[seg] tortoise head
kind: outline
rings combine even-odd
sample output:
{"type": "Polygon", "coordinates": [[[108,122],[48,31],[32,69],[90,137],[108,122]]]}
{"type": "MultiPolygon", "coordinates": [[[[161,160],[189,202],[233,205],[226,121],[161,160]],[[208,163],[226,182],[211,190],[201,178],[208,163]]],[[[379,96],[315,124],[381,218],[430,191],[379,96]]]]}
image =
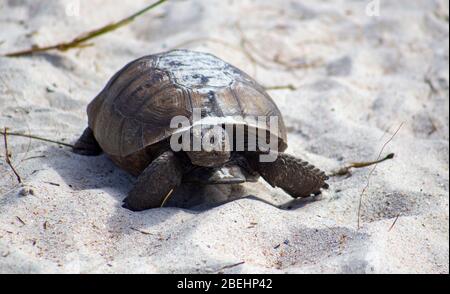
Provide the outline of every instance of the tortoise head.
{"type": "Polygon", "coordinates": [[[193,164],[198,166],[211,167],[216,167],[221,166],[230,159],[230,144],[228,135],[225,129],[219,125],[206,127],[204,125],[201,130],[199,129],[192,131],[193,141],[194,146],[196,145],[201,148],[194,148],[190,151],[186,152],[193,164]]]}

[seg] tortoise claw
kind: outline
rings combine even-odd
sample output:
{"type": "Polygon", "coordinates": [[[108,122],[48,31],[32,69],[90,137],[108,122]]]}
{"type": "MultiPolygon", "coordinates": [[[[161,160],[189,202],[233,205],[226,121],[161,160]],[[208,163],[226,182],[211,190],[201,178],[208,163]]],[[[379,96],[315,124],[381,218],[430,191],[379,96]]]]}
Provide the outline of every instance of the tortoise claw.
{"type": "Polygon", "coordinates": [[[328,178],[324,172],[307,162],[284,153],[280,153],[274,162],[256,162],[257,169],[263,178],[270,184],[275,187],[279,187],[289,194],[293,197],[307,197],[313,195],[317,195],[321,193],[321,189],[326,189],[330,186],[325,182],[328,178]]]}

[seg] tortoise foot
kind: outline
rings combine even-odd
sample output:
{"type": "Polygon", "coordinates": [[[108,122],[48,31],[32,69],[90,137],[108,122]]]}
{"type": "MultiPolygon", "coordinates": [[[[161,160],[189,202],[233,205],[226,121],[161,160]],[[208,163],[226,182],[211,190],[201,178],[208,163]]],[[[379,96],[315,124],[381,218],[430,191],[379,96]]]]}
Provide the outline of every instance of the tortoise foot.
{"type": "Polygon", "coordinates": [[[256,159],[253,159],[253,163],[260,174],[268,183],[274,187],[280,187],[294,198],[303,197],[307,197],[313,195],[317,195],[321,193],[321,189],[327,189],[329,185],[325,182],[328,178],[324,172],[305,161],[290,155],[282,153],[279,153],[277,159],[273,162],[260,162],[256,159]]]}
{"type": "Polygon", "coordinates": [[[98,155],[102,153],[102,149],[101,148],[96,140],[92,131],[88,126],[84,131],[80,138],[78,139],[73,148],[72,151],[77,154],[89,156],[94,156],[98,155]]]}
{"type": "Polygon", "coordinates": [[[135,185],[123,202],[123,207],[133,211],[139,211],[147,209],[161,207],[166,199],[181,182],[183,175],[183,167],[172,151],[166,151],[153,161],[139,176],[135,185]]]}

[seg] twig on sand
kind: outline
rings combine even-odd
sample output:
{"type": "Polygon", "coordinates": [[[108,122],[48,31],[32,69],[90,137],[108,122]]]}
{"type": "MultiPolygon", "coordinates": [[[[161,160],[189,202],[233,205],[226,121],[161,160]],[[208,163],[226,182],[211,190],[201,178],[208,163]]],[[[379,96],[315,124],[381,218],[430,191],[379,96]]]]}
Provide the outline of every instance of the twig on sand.
{"type": "Polygon", "coordinates": [[[102,27],[82,34],[76,37],[72,40],[68,42],[64,42],[49,46],[40,47],[38,46],[33,46],[32,48],[15,52],[4,54],[4,56],[11,57],[16,57],[30,55],[35,53],[48,51],[51,50],[55,50],[64,51],[75,48],[81,48],[92,45],[86,42],[107,33],[113,31],[130,23],[137,17],[142,15],[150,10],[167,1],[168,0],[160,0],[151,4],[137,12],[121,20],[102,27]]]}
{"type": "Polygon", "coordinates": [[[308,61],[300,62],[293,62],[285,61],[281,59],[280,55],[275,55],[273,59],[272,58],[272,62],[280,66],[284,67],[285,70],[292,71],[303,69],[317,68],[323,65],[323,61],[319,59],[318,60],[314,60],[307,62],[308,61]]]}
{"type": "Polygon", "coordinates": [[[130,227],[130,229],[145,235],[151,235],[153,234],[147,231],[132,227],[130,227]]]}
{"type": "MultiPolygon", "coordinates": [[[[29,138],[47,142],[52,143],[74,148],[74,145],[66,143],[59,141],[49,139],[40,137],[35,135],[27,134],[12,132],[8,132],[7,135],[10,136],[16,136],[29,138]]],[[[0,132],[0,134],[6,137],[6,127],[4,132],[0,132]]]]}
{"type": "Polygon", "coordinates": [[[388,230],[389,233],[391,230],[392,230],[396,223],[400,215],[401,214],[397,214],[397,215],[392,224],[388,230]]]}
{"type": "MultiPolygon", "coordinates": [[[[361,210],[363,198],[365,192],[368,188],[370,184],[370,179],[378,164],[379,163],[375,163],[367,178],[367,182],[360,195],[359,200],[358,208],[357,225],[358,230],[360,229],[361,215],[361,210]]],[[[380,158],[386,146],[390,143],[400,130],[404,124],[406,122],[402,122],[394,133],[383,145],[380,151],[376,161],[378,161],[380,158]]]]}
{"type": "Polygon", "coordinates": [[[36,155],[38,156],[33,156],[22,159],[21,162],[33,159],[41,158],[45,158],[47,156],[45,155],[36,155]]]}
{"type": "Polygon", "coordinates": [[[26,224],[19,216],[16,216],[16,218],[22,225],[23,226],[27,225],[26,224]]]}
{"type": "Polygon", "coordinates": [[[245,261],[240,261],[242,262],[233,263],[235,264],[226,265],[222,267],[217,270],[213,271],[220,274],[223,270],[228,269],[241,265],[245,263],[245,261]]]}
{"type": "Polygon", "coordinates": [[[60,186],[60,184],[52,182],[46,181],[43,182],[54,186],[60,186]]]}
{"type": "Polygon", "coordinates": [[[351,175],[351,169],[354,168],[362,168],[381,163],[382,162],[391,159],[393,159],[395,155],[394,153],[389,154],[383,158],[375,161],[361,162],[354,162],[350,163],[347,165],[336,170],[331,172],[328,176],[332,177],[337,176],[346,176],[351,175]]]}
{"type": "Polygon", "coordinates": [[[266,91],[279,90],[286,90],[295,91],[296,89],[296,87],[295,86],[291,84],[286,84],[288,85],[282,85],[268,86],[264,87],[266,91]]]}
{"type": "Polygon", "coordinates": [[[21,184],[23,183],[22,179],[16,170],[11,162],[10,158],[10,154],[8,148],[8,139],[7,141],[8,133],[8,128],[5,127],[4,130],[4,134],[3,132],[4,138],[5,157],[5,160],[7,164],[8,164],[15,175],[19,184],[21,184]]]}

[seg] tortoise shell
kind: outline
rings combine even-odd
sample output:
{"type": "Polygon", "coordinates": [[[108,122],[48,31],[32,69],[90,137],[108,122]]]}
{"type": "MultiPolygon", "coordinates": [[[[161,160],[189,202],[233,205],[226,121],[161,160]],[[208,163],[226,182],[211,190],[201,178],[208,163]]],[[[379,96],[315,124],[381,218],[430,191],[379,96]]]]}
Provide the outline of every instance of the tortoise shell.
{"type": "Polygon", "coordinates": [[[148,147],[169,138],[176,129],[170,128],[170,122],[173,117],[182,115],[192,120],[193,108],[201,108],[202,117],[230,118],[256,128],[255,121],[249,118],[257,116],[278,116],[278,138],[281,143],[283,151],[287,146],[286,130],[280,111],[265,90],[257,82],[237,68],[210,54],[185,50],[174,50],[168,52],[145,56],[129,63],[113,76],[104,88],[88,106],[88,123],[103,151],[116,158],[130,157],[148,147]]]}

